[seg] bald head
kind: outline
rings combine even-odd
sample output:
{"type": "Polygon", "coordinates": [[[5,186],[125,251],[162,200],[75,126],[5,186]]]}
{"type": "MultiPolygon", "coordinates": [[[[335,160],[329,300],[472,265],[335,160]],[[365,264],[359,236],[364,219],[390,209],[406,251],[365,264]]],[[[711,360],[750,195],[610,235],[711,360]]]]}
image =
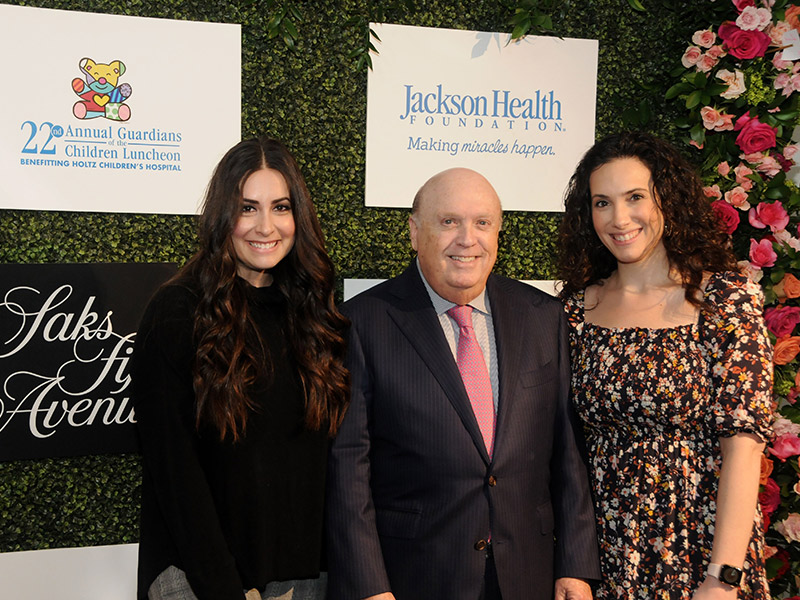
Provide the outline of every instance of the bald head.
{"type": "Polygon", "coordinates": [[[502,219],[500,201],[492,185],[480,173],[464,168],[453,168],[442,172],[429,179],[416,194],[409,222],[412,245],[417,252],[420,266],[426,280],[440,296],[457,304],[466,304],[482,293],[496,259],[499,231],[502,219]]]}
{"type": "Polygon", "coordinates": [[[501,210],[499,198],[493,187],[483,175],[471,169],[460,167],[455,167],[436,174],[423,184],[414,197],[412,207],[412,215],[418,213],[426,197],[438,197],[454,188],[473,187],[481,193],[496,200],[498,210],[501,210]]]}

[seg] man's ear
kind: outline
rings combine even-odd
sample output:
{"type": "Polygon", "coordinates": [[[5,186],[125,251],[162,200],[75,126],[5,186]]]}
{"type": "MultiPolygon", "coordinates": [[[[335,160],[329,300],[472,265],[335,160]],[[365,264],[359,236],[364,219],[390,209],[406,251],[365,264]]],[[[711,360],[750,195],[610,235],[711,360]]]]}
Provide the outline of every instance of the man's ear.
{"type": "Polygon", "coordinates": [[[418,229],[414,214],[409,216],[409,228],[410,236],[412,247],[417,252],[417,239],[418,229]]]}

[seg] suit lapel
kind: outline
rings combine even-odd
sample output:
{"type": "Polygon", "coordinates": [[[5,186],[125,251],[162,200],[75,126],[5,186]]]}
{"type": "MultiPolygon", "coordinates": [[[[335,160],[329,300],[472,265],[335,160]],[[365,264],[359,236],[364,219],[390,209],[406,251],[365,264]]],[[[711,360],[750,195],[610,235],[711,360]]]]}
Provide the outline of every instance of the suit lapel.
{"type": "Polygon", "coordinates": [[[515,302],[515,296],[512,290],[502,290],[503,279],[490,275],[487,285],[497,352],[499,397],[497,411],[495,438],[495,456],[503,441],[503,428],[513,404],[513,398],[523,358],[519,350],[522,346],[523,332],[527,331],[527,312],[515,302]]]}
{"type": "Polygon", "coordinates": [[[389,309],[389,314],[436,379],[459,416],[487,465],[489,460],[480,430],[451,350],[417,269],[416,264],[412,264],[404,273],[395,280],[396,284],[391,292],[400,300],[389,309]]]}

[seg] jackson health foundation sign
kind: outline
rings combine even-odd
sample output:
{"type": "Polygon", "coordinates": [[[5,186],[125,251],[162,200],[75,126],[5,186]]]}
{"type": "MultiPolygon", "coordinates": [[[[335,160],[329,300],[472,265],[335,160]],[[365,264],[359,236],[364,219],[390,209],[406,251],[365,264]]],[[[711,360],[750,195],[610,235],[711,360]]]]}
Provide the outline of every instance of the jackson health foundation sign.
{"type": "Polygon", "coordinates": [[[366,176],[365,202],[368,206],[409,207],[419,186],[435,173],[454,166],[469,167],[485,175],[497,189],[505,210],[532,211],[560,211],[566,185],[580,157],[594,142],[598,41],[529,36],[518,42],[511,42],[508,34],[428,28],[383,24],[371,25],[380,38],[368,81],[366,176]]]}

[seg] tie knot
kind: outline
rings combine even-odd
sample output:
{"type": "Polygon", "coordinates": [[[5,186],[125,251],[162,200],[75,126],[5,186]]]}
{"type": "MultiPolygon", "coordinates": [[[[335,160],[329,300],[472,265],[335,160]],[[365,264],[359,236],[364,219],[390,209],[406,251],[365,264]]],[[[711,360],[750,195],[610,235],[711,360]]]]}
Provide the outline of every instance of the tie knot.
{"type": "Polygon", "coordinates": [[[453,318],[460,327],[466,327],[473,328],[472,317],[473,307],[466,305],[462,306],[455,306],[448,310],[447,314],[453,318]]]}

